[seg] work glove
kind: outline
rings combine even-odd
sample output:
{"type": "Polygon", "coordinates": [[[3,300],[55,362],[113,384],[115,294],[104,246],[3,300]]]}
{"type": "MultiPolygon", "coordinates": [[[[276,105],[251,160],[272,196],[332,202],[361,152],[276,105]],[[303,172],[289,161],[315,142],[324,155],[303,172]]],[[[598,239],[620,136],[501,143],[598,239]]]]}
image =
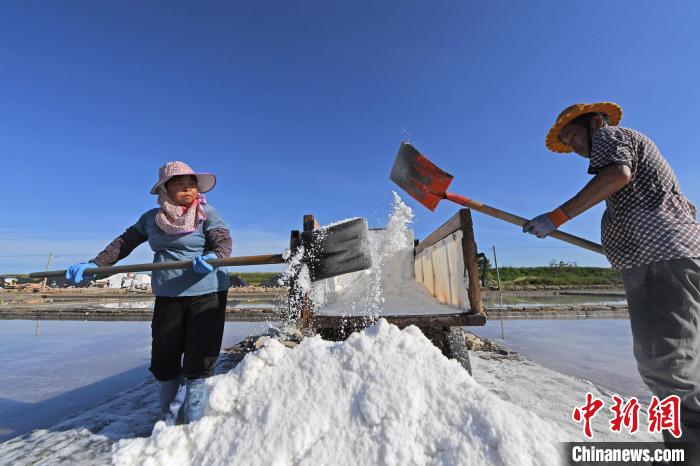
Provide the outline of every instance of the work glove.
{"type": "Polygon", "coordinates": [[[210,264],[205,260],[218,258],[217,254],[212,252],[205,255],[201,255],[194,258],[192,262],[192,266],[193,270],[197,273],[204,274],[212,272],[216,268],[210,264]]]}
{"type": "Polygon", "coordinates": [[[547,236],[555,230],[561,225],[570,219],[569,215],[560,207],[554,210],[554,211],[542,214],[528,221],[523,227],[523,232],[535,235],[539,238],[543,238],[547,236]]]}
{"type": "Polygon", "coordinates": [[[81,283],[85,277],[83,275],[84,271],[89,268],[98,268],[98,266],[91,262],[85,262],[76,264],[70,266],[66,272],[66,279],[70,282],[77,284],[81,283]]]}

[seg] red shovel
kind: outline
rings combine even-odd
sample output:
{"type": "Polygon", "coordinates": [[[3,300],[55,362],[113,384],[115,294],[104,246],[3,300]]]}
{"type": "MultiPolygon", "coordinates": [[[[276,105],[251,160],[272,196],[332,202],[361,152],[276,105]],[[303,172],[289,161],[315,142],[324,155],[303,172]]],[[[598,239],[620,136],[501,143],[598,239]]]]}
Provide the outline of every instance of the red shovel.
{"type": "MultiPolygon", "coordinates": [[[[522,227],[529,220],[524,218],[492,207],[456,194],[446,192],[453,178],[454,177],[439,168],[410,144],[405,142],[401,144],[389,178],[415,199],[433,212],[441,200],[446,199],[493,217],[497,218],[522,227]]],[[[603,254],[601,245],[579,237],[555,229],[549,236],[598,253],[603,254]]]]}

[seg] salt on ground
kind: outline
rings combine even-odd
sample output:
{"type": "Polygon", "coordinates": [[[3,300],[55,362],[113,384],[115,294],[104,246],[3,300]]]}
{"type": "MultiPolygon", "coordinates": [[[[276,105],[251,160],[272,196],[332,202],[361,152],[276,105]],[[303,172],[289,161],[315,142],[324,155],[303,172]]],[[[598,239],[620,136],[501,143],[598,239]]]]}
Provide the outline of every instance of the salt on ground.
{"type": "Polygon", "coordinates": [[[329,342],[316,337],[306,339],[293,350],[272,339],[260,351],[249,354],[232,372],[208,379],[212,391],[207,404],[207,417],[186,426],[167,426],[161,422],[157,423],[150,438],[122,440],[114,448],[112,461],[117,465],[249,464],[254,465],[428,465],[482,464],[519,466],[561,464],[555,426],[518,406],[499,398],[481,386],[455,361],[449,360],[414,326],[401,330],[382,319],[362,332],[353,334],[344,342],[329,342]]]}
{"type": "Polygon", "coordinates": [[[106,283],[108,288],[127,288],[132,285],[141,286],[151,286],[151,276],[147,274],[136,274],[118,273],[101,280],[97,280],[98,283],[106,283]]]}

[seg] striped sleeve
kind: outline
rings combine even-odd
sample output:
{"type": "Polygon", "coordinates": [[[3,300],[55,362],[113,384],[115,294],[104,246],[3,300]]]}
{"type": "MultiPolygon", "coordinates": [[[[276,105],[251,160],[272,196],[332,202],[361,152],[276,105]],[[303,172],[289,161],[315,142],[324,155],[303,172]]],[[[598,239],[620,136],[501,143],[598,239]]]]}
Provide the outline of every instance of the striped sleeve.
{"type": "Polygon", "coordinates": [[[147,238],[139,232],[135,226],[128,228],[125,232],[112,241],[107,247],[94,258],[89,261],[94,263],[99,267],[111,266],[130,254],[134,249],[147,240],[147,238]]]}
{"type": "Polygon", "coordinates": [[[226,228],[216,228],[207,230],[205,235],[206,241],[205,250],[213,252],[217,254],[219,258],[230,257],[232,250],[232,239],[229,230],[226,228]]]}

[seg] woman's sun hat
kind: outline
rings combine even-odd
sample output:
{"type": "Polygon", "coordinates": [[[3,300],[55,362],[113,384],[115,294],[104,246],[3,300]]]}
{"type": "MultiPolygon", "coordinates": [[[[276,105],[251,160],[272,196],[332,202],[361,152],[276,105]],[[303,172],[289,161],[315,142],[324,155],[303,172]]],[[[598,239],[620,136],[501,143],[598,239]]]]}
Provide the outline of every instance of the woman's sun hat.
{"type": "Polygon", "coordinates": [[[150,192],[152,194],[159,194],[159,188],[174,176],[188,175],[192,175],[196,177],[198,190],[201,193],[205,193],[213,189],[216,183],[216,176],[210,173],[195,173],[190,166],[183,162],[179,161],[171,161],[159,168],[159,179],[150,192]]]}
{"type": "Polygon", "coordinates": [[[617,104],[610,102],[598,102],[600,103],[586,104],[580,103],[569,106],[560,113],[555,123],[549,131],[546,137],[546,147],[553,152],[562,153],[569,153],[573,151],[572,148],[562,142],[559,138],[559,134],[562,129],[575,118],[587,113],[602,113],[608,116],[609,124],[613,126],[617,126],[622,118],[622,108],[617,104]]]}

